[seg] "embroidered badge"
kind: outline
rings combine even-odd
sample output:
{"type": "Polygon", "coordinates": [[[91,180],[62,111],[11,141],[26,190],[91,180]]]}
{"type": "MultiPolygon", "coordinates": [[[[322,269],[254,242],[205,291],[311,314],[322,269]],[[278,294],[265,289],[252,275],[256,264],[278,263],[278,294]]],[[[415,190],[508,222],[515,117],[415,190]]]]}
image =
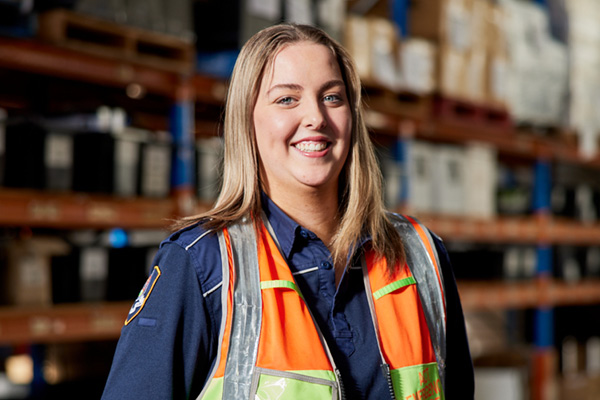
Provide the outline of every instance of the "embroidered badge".
{"type": "Polygon", "coordinates": [[[155,266],[152,272],[148,278],[134,303],[130,309],[126,320],[124,325],[128,325],[140,312],[144,306],[154,287],[157,281],[161,274],[161,272],[158,266],[155,266]]]}

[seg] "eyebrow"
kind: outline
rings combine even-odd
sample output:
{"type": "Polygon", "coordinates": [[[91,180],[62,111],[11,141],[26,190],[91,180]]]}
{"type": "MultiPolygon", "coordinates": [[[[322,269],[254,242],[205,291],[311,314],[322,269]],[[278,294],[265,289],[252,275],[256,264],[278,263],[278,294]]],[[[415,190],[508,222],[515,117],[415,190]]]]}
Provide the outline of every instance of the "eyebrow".
{"type": "MultiPolygon", "coordinates": [[[[270,94],[273,91],[279,89],[288,89],[296,91],[300,91],[304,88],[300,85],[291,83],[289,84],[279,84],[275,85],[268,90],[266,94],[270,94]]],[[[340,86],[345,87],[345,83],[341,80],[335,79],[327,82],[321,86],[320,91],[325,91],[331,88],[336,86],[340,86]]]]}

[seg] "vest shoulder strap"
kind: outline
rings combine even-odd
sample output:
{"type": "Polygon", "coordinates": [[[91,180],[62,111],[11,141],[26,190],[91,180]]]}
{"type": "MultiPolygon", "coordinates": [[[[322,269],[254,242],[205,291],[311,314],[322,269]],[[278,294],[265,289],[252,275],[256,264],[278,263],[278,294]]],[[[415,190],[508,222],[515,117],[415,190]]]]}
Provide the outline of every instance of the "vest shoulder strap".
{"type": "Polygon", "coordinates": [[[407,262],[413,276],[417,283],[417,288],[424,311],[439,369],[442,384],[445,388],[446,333],[446,321],[445,298],[443,279],[440,269],[438,256],[435,245],[428,230],[416,219],[408,216],[389,213],[390,219],[401,236],[405,247],[407,262]]]}

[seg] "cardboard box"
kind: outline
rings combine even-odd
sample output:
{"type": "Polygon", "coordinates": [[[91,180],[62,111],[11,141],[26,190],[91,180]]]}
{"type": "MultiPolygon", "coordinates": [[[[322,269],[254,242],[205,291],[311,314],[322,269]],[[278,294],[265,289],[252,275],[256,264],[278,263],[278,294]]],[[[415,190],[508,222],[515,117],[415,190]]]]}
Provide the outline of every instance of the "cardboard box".
{"type": "Polygon", "coordinates": [[[411,3],[409,10],[409,36],[424,38],[443,45],[448,46],[457,51],[465,51],[472,47],[474,35],[474,22],[472,14],[474,1],[481,1],[479,0],[417,0],[411,3]]]}
{"type": "Polygon", "coordinates": [[[4,301],[11,305],[28,306],[39,306],[51,304],[52,295],[50,261],[53,255],[67,254],[70,248],[64,241],[55,237],[41,237],[20,240],[13,242],[6,250],[6,267],[4,271],[3,284],[4,301]]]}
{"type": "Polygon", "coordinates": [[[355,61],[361,80],[368,85],[380,85],[392,89],[397,87],[400,78],[398,60],[399,36],[396,26],[389,20],[381,18],[369,17],[368,18],[352,16],[347,19],[345,34],[345,45],[355,61]]]}
{"type": "Polygon", "coordinates": [[[437,46],[431,42],[423,39],[413,38],[402,40],[399,47],[399,80],[398,85],[400,90],[405,90],[420,94],[428,94],[434,91],[436,86],[437,60],[437,46]]]}

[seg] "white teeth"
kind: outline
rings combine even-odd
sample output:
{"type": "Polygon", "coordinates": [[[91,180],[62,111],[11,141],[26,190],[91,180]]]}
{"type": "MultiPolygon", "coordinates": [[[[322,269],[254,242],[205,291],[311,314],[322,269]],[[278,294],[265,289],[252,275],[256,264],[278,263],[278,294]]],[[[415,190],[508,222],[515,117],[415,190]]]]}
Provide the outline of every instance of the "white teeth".
{"type": "Polygon", "coordinates": [[[300,142],[295,145],[295,147],[299,150],[303,152],[313,152],[320,151],[324,150],[327,146],[327,144],[323,142],[300,142]]]}

